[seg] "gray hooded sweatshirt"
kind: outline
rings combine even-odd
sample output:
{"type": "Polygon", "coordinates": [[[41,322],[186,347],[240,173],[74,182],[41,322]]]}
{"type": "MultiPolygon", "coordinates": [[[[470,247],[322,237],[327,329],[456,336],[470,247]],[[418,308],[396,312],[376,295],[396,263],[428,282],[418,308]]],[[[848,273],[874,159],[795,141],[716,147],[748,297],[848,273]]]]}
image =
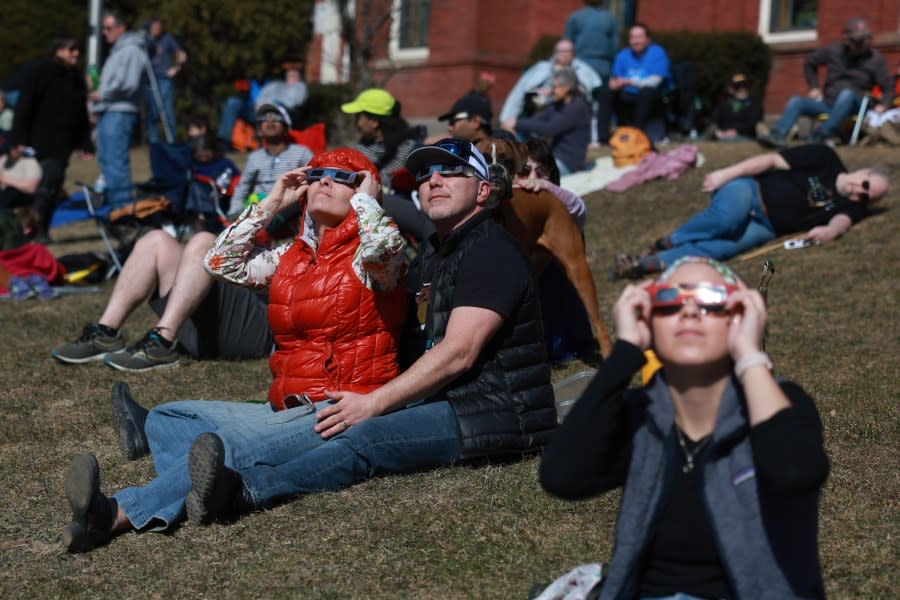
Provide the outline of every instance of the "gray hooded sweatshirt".
{"type": "Polygon", "coordinates": [[[102,113],[107,111],[128,112],[138,112],[143,101],[143,81],[147,57],[144,47],[144,36],[136,32],[125,32],[113,46],[101,72],[99,89],[101,99],[92,106],[92,113],[102,113]]]}

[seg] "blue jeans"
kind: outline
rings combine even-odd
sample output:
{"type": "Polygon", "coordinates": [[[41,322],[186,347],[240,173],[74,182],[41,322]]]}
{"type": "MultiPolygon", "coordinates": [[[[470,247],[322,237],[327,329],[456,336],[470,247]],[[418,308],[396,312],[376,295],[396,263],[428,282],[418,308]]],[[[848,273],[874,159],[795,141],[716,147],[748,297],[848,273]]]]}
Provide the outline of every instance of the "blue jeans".
{"type": "Polygon", "coordinates": [[[232,96],[227,98],[222,108],[218,133],[218,138],[230,143],[232,136],[232,130],[237,119],[240,118],[251,124],[255,124],[255,114],[253,105],[249,100],[241,97],[232,96]]]}
{"type": "Polygon", "coordinates": [[[694,216],[669,236],[673,248],[661,252],[656,255],[666,267],[679,258],[690,255],[705,256],[720,260],[724,260],[769,241],[775,237],[774,228],[766,216],[759,194],[758,184],[754,178],[744,177],[730,181],[714,192],[708,208],[694,216]]]}
{"type": "MultiPolygon", "coordinates": [[[[201,432],[215,432],[223,439],[226,455],[225,464],[241,474],[247,491],[257,507],[302,493],[339,489],[380,473],[410,471],[449,464],[458,456],[455,416],[447,403],[436,403],[403,410],[366,421],[329,440],[325,440],[313,430],[316,420],[314,413],[303,407],[276,412],[267,404],[240,403],[217,401],[183,401],[160,405],[151,411],[144,426],[158,477],[144,486],[126,488],[113,496],[135,528],[164,529],[183,519],[185,500],[191,486],[186,460],[191,446],[201,432]]],[[[316,411],[327,404],[316,403],[316,411]]]]}
{"type": "Polygon", "coordinates": [[[830,106],[823,101],[815,100],[800,96],[795,96],[790,99],[783,114],[774,127],[777,134],[786,135],[801,116],[808,116],[813,117],[826,112],[829,116],[827,120],[819,126],[818,131],[825,136],[830,136],[835,134],[844,120],[853,114],[858,110],[861,100],[851,89],[844,89],[838,95],[833,105],[830,106]]]}
{"type": "MultiPolygon", "coordinates": [[[[174,91],[173,81],[167,77],[157,75],[156,79],[160,97],[168,127],[174,142],[175,136],[174,91]]],[[[149,84],[146,88],[147,100],[147,133],[149,143],[159,143],[160,137],[157,125],[159,123],[159,129],[165,131],[160,117],[159,108],[152,88],[149,84]]]]}
{"type": "Polygon", "coordinates": [[[114,206],[130,202],[132,185],[129,153],[130,141],[138,119],[138,113],[133,112],[107,111],[102,114],[96,127],[98,152],[98,162],[106,183],[106,198],[108,203],[114,206]]]}

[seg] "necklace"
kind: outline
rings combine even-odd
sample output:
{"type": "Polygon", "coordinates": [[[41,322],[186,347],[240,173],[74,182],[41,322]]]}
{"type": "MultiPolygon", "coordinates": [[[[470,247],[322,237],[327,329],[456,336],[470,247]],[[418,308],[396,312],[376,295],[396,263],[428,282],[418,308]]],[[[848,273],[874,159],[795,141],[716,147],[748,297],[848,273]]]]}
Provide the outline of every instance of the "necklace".
{"type": "Polygon", "coordinates": [[[689,450],[687,443],[680,428],[676,424],[676,433],[680,447],[685,457],[685,464],[682,469],[683,473],[690,473],[694,468],[694,458],[700,453],[710,440],[710,436],[706,437],[696,444],[693,450],[689,450]]]}

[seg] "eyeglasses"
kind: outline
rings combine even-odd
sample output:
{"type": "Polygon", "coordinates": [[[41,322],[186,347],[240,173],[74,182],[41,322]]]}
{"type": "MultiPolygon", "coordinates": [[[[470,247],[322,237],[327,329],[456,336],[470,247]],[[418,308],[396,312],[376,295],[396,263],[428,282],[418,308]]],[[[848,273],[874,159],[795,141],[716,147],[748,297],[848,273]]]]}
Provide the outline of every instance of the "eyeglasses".
{"type": "Polygon", "coordinates": [[[416,183],[420,184],[430,179],[433,173],[438,173],[443,177],[457,177],[461,176],[468,177],[474,177],[475,173],[473,169],[465,165],[432,164],[420,170],[416,175],[416,183]]]}
{"type": "Polygon", "coordinates": [[[701,314],[723,315],[727,313],[725,305],[729,294],[737,290],[736,286],[728,284],[714,284],[703,282],[694,284],[654,284],[648,287],[651,300],[651,307],[654,314],[665,316],[675,315],[679,312],[689,299],[693,299],[701,314]]]}
{"type": "Polygon", "coordinates": [[[277,113],[272,112],[268,112],[257,116],[257,121],[259,122],[268,121],[285,122],[283,116],[277,113]]]}
{"type": "Polygon", "coordinates": [[[308,171],[306,175],[307,181],[311,183],[322,179],[329,176],[333,182],[355,187],[361,178],[360,174],[355,172],[334,168],[313,168],[308,171]]]}
{"type": "Polygon", "coordinates": [[[518,175],[523,178],[529,178],[533,171],[539,179],[549,179],[549,174],[544,170],[542,166],[538,165],[532,165],[525,163],[523,167],[519,170],[518,175]]]}

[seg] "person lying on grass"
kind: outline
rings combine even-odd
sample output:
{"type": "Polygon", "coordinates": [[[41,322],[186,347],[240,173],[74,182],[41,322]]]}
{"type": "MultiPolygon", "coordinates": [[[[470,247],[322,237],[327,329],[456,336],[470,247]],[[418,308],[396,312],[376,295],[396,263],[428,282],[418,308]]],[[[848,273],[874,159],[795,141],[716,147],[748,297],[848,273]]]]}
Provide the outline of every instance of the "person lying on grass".
{"type": "Polygon", "coordinates": [[[822,437],[822,426],[814,401],[796,384],[773,377],[771,360],[760,350],[767,319],[764,301],[759,292],[747,288],[728,267],[711,259],[687,256],[670,266],[657,281],[627,286],[613,308],[618,339],[610,355],[564,421],[545,453],[540,470],[541,485],[551,494],[568,499],[588,498],[624,486],[616,527],[616,538],[609,573],[600,591],[600,598],[824,598],[817,546],[818,500],[829,470],[822,437]],[[645,361],[643,352],[652,347],[664,366],[644,388],[626,389],[645,361]]]}
{"type": "Polygon", "coordinates": [[[868,205],[877,201],[887,193],[889,181],[885,172],[877,168],[867,168],[849,172],[833,149],[823,144],[802,146],[752,157],[726,168],[709,172],[703,182],[702,191],[713,193],[709,207],[693,217],[667,237],[657,239],[642,256],[620,253],[615,256],[610,273],[612,278],[638,278],[661,271],[682,256],[699,255],[724,260],[763,244],[784,233],[805,232],[803,238],[813,243],[828,242],[842,235],[867,214],[868,205]]]}
{"type": "MultiPolygon", "coordinates": [[[[408,287],[414,294],[408,346],[419,348],[407,370],[380,386],[358,386],[354,377],[333,381],[356,363],[339,368],[341,356],[337,342],[334,357],[304,361],[305,353],[284,353],[302,343],[298,334],[317,335],[309,320],[315,315],[341,334],[358,331],[360,317],[351,322],[341,311],[356,303],[360,312],[402,310],[405,303],[386,296],[353,294],[345,272],[352,272],[346,262],[335,283],[325,274],[322,291],[279,281],[326,266],[328,244],[346,225],[321,233],[317,255],[306,249],[306,262],[284,254],[271,276],[258,264],[279,258],[252,250],[240,234],[242,221],[253,220],[252,211],[223,234],[207,259],[211,270],[237,280],[272,280],[270,314],[279,348],[271,362],[276,377],[267,405],[196,401],[162,404],[147,414],[118,383],[113,390],[114,417],[123,446],[147,444],[157,467],[157,478],[144,487],[129,488],[108,499],[100,492],[99,467],[92,454],[77,455],[66,477],[66,492],[74,517],[62,536],[69,551],[89,551],[123,530],[166,529],[186,517],[201,525],[308,493],[338,489],[383,473],[404,473],[453,464],[461,460],[498,454],[517,454],[542,448],[557,425],[549,368],[542,339],[540,308],[526,256],[486,206],[491,190],[485,158],[468,142],[445,140],[412,152],[406,164],[419,183],[420,201],[438,231],[411,272],[408,287]],[[307,370],[328,368],[320,379],[301,379],[307,370]],[[308,326],[302,333],[289,330],[294,323],[308,326]],[[291,358],[297,359],[287,371],[279,370],[291,358]],[[232,270],[239,263],[242,256],[247,268],[232,270]]],[[[353,191],[338,191],[348,173],[325,173],[319,181],[308,183],[320,171],[299,170],[285,176],[275,197],[295,201],[308,194],[307,216],[319,220],[339,196],[346,205],[353,191]]],[[[391,341],[380,337],[382,343],[352,356],[368,366],[362,374],[389,372],[388,364],[372,367],[371,355],[391,341]]],[[[311,165],[333,167],[319,156],[311,165]]],[[[361,185],[376,178],[373,166],[361,185]]],[[[353,199],[355,210],[361,210],[359,193],[353,199]]],[[[383,254],[393,254],[386,242],[383,254]]]]}

